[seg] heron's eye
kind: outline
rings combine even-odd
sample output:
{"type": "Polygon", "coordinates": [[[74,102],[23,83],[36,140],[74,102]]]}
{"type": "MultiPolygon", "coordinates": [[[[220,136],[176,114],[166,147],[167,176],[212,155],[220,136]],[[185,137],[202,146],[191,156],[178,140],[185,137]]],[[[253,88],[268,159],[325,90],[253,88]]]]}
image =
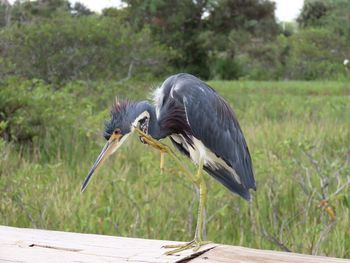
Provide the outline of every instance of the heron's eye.
{"type": "Polygon", "coordinates": [[[114,134],[117,135],[121,133],[121,130],[118,128],[114,130],[114,134]]]}

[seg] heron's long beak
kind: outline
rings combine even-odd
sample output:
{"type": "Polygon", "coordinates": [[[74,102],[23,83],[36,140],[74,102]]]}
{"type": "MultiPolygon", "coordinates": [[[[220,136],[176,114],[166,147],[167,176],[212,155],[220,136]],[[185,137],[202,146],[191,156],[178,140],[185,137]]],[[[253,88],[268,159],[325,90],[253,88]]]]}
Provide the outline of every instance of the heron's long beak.
{"type": "Polygon", "coordinates": [[[87,186],[92,176],[98,169],[108,158],[111,155],[116,151],[121,144],[122,143],[119,143],[121,137],[123,137],[119,134],[113,134],[107,143],[106,143],[101,152],[97,158],[93,166],[84,181],[81,188],[82,193],[87,186]]]}

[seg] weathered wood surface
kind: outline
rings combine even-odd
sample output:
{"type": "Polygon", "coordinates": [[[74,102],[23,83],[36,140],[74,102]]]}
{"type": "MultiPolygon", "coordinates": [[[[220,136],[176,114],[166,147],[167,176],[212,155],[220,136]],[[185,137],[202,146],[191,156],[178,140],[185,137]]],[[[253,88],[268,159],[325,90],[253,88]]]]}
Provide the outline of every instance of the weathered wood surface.
{"type": "MultiPolygon", "coordinates": [[[[19,228],[0,226],[0,261],[19,262],[160,262],[176,262],[194,254],[192,250],[186,251],[179,256],[167,256],[163,254],[168,251],[161,246],[171,244],[177,244],[178,242],[129,238],[124,238],[111,236],[65,232],[19,228]]],[[[213,247],[213,245],[209,245],[202,248],[201,251],[213,247]]]]}
{"type": "Polygon", "coordinates": [[[169,241],[151,240],[131,238],[125,238],[110,236],[53,231],[0,226],[0,262],[156,262],[160,263],[165,262],[189,262],[193,263],[204,262],[208,263],[215,262],[221,263],[230,262],[234,263],[265,262],[294,262],[307,263],[311,262],[320,263],[350,262],[350,260],[322,257],[318,257],[306,255],[273,251],[252,249],[240,247],[214,244],[206,245],[196,254],[191,250],[185,251],[173,256],[168,256],[164,255],[165,250],[162,246],[168,244],[175,244],[179,242],[169,241]]]}

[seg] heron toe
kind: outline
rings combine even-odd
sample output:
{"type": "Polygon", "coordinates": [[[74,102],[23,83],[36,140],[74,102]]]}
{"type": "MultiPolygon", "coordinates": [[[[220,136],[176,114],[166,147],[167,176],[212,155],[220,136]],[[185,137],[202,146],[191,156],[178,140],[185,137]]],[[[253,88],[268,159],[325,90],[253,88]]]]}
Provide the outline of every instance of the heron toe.
{"type": "Polygon", "coordinates": [[[166,245],[161,248],[165,248],[167,249],[171,248],[175,248],[175,249],[165,252],[166,255],[173,255],[179,252],[193,248],[194,253],[195,252],[199,250],[201,246],[202,246],[213,242],[209,241],[195,240],[197,239],[190,241],[190,242],[178,244],[172,245],[166,245]]]}

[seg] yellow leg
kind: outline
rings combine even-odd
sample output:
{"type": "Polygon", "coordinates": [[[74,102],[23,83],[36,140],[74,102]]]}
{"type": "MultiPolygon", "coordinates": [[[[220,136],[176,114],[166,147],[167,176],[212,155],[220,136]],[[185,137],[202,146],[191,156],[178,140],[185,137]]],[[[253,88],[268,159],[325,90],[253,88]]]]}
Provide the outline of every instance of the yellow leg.
{"type": "Polygon", "coordinates": [[[160,151],[160,171],[162,175],[164,171],[164,154],[166,154],[162,151],[160,151]]]}
{"type": "Polygon", "coordinates": [[[203,229],[205,221],[205,209],[207,194],[207,189],[206,184],[204,180],[202,172],[203,172],[203,161],[200,162],[197,174],[197,178],[199,182],[199,196],[200,194],[199,202],[198,215],[197,224],[196,235],[199,240],[203,240],[203,233],[204,229],[203,229]]]}
{"type": "Polygon", "coordinates": [[[196,177],[196,185],[199,189],[199,194],[200,196],[199,201],[198,214],[196,230],[195,232],[195,236],[193,240],[187,243],[183,244],[164,246],[164,248],[176,248],[176,249],[166,252],[167,255],[172,255],[179,252],[192,248],[196,251],[203,245],[210,243],[210,241],[204,241],[203,234],[205,230],[205,210],[207,195],[207,189],[205,181],[202,174],[203,170],[203,161],[199,162],[199,166],[196,177]]]}
{"type": "Polygon", "coordinates": [[[205,181],[203,177],[203,160],[200,161],[197,173],[198,174],[194,175],[185,167],[181,161],[171,149],[166,145],[156,140],[149,135],[144,133],[139,129],[136,126],[135,129],[144,140],[151,146],[157,149],[161,152],[161,171],[164,163],[164,153],[168,153],[173,159],[177,164],[182,171],[199,189],[199,196],[200,194],[199,202],[197,223],[194,240],[184,244],[164,246],[164,248],[177,248],[167,252],[164,254],[170,255],[174,254],[178,252],[192,248],[195,252],[203,245],[210,243],[210,241],[204,241],[203,234],[205,226],[205,209],[207,197],[207,189],[205,181]]]}

